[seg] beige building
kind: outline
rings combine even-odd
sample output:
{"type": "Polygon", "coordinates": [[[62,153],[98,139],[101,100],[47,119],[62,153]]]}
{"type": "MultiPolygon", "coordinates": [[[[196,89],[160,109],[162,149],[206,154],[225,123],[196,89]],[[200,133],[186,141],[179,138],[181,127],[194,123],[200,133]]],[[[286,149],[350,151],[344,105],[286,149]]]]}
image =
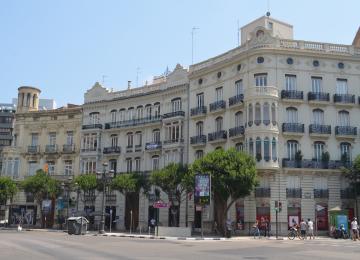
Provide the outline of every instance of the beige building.
{"type": "MultiPolygon", "coordinates": [[[[38,102],[40,93],[39,89],[32,87],[20,87],[16,116],[16,121],[14,131],[14,141],[12,147],[6,147],[3,152],[4,162],[3,160],[2,176],[8,176],[18,181],[35,174],[36,170],[41,169],[48,169],[48,174],[61,181],[66,185],[74,176],[79,173],[80,131],[81,127],[82,110],[81,106],[71,105],[52,110],[38,110],[38,102]]],[[[10,207],[9,218],[9,224],[15,224],[21,216],[25,217],[25,224],[39,224],[40,213],[40,209],[31,195],[20,192],[14,199],[10,207]]],[[[52,202],[52,210],[49,212],[48,225],[52,225],[52,221],[57,214],[67,215],[63,208],[58,202],[61,198],[52,202]]]]}

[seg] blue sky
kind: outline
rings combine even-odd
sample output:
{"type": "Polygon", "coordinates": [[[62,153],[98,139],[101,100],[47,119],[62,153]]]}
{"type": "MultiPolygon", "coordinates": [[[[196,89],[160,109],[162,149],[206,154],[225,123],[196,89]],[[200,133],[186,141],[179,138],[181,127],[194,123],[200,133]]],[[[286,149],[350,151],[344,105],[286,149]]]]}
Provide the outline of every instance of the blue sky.
{"type": "MultiPolygon", "coordinates": [[[[265,14],[267,10],[267,0],[166,0],[130,0],[60,0],[56,1],[40,0],[0,0],[0,103],[10,102],[12,98],[17,96],[17,87],[24,85],[36,86],[42,90],[41,98],[54,98],[59,106],[68,103],[82,104],[84,92],[105,75],[105,86],[116,89],[125,89],[129,79],[136,85],[137,68],[139,68],[139,85],[154,75],[162,74],[168,65],[171,70],[178,63],[188,66],[191,62],[191,28],[195,26],[200,28],[195,34],[195,50],[194,61],[198,62],[236,47],[237,43],[237,20],[241,26],[265,14]]],[[[295,39],[351,44],[360,23],[359,15],[360,0],[322,0],[316,1],[304,0],[300,1],[270,0],[271,17],[293,24],[295,39]]]]}

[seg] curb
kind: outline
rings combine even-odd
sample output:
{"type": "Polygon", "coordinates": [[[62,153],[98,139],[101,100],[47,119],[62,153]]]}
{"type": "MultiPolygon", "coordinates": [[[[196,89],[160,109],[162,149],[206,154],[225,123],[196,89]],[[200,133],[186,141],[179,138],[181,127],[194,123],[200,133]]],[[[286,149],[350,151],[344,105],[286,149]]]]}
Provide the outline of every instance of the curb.
{"type": "Polygon", "coordinates": [[[97,236],[110,237],[129,238],[147,239],[160,240],[178,240],[185,241],[183,240],[198,241],[200,240],[205,241],[205,240],[208,241],[214,240],[221,241],[232,240],[230,239],[229,239],[221,237],[220,238],[218,237],[212,238],[214,237],[203,237],[205,238],[197,237],[172,237],[156,236],[150,235],[152,236],[146,235],[136,235],[116,234],[88,234],[91,236],[97,236]]]}

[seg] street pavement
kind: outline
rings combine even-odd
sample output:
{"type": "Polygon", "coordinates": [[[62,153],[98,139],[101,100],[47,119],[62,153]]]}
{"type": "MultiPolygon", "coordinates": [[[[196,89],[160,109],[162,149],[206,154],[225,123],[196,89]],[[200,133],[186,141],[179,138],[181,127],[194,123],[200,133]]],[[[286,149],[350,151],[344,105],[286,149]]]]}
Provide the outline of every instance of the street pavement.
{"type": "Polygon", "coordinates": [[[213,259],[219,260],[228,259],[244,259],[248,260],[265,259],[325,259],[360,259],[360,241],[340,240],[325,238],[304,241],[296,240],[281,240],[255,239],[248,237],[230,240],[183,240],[162,240],[116,237],[85,235],[81,236],[69,235],[63,232],[17,231],[3,229],[0,233],[0,259],[106,259],[134,259],[138,260],[145,259],[184,259],[188,260],[213,259]]]}

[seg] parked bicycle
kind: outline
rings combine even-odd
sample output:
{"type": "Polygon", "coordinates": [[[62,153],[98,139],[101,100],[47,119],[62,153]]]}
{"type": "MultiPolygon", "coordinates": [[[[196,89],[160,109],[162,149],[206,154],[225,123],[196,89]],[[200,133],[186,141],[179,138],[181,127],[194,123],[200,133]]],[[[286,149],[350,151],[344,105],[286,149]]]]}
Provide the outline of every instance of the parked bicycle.
{"type": "Polygon", "coordinates": [[[305,239],[303,238],[305,237],[302,237],[300,233],[300,229],[298,228],[291,227],[289,230],[288,237],[289,240],[293,240],[297,237],[301,240],[305,239]]]}

